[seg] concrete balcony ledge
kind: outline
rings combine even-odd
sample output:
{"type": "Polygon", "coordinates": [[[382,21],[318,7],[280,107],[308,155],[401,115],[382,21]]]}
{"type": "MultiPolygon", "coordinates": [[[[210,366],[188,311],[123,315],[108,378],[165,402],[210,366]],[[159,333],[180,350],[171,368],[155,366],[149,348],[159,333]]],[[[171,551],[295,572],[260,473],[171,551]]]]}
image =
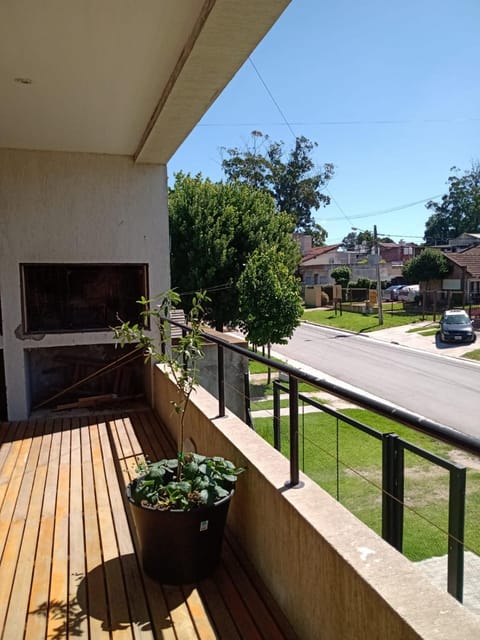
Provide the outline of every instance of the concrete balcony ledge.
{"type": "MultiPolygon", "coordinates": [[[[218,418],[218,401],[202,389],[197,389],[189,409],[186,436],[198,452],[224,456],[249,469],[239,481],[229,516],[229,525],[261,577],[279,604],[299,637],[305,640],[333,639],[356,640],[363,638],[384,640],[445,639],[477,640],[480,633],[480,618],[468,611],[446,592],[433,585],[420,569],[396,551],[302,473],[300,485],[290,489],[286,484],[289,478],[289,462],[234,415],[218,418]]],[[[152,403],[166,426],[175,435],[177,416],[172,411],[170,401],[176,393],[173,385],[157,367],[152,370],[152,403]]]]}

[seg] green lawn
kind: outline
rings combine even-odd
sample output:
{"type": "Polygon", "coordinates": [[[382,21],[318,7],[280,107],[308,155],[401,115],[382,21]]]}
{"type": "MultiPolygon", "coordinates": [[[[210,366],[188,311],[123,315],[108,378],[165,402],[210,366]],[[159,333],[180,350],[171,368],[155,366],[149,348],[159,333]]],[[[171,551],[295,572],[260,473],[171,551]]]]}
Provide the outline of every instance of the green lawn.
{"type": "MultiPolygon", "coordinates": [[[[273,395],[273,384],[271,383],[267,384],[266,378],[265,381],[260,381],[254,382],[250,384],[250,397],[253,399],[260,399],[268,395],[273,395]]],[[[318,392],[318,388],[303,382],[299,382],[298,387],[299,393],[318,392]]],[[[286,388],[288,387],[288,383],[283,383],[286,388]]],[[[283,390],[282,393],[286,393],[283,390]]]]}
{"type": "MultiPolygon", "coordinates": [[[[319,413],[300,415],[300,463],[302,470],[372,529],[381,535],[381,469],[382,459],[381,442],[332,417],[319,413]]],[[[405,466],[404,554],[413,561],[446,554],[448,550],[447,530],[448,526],[448,472],[416,455],[405,451],[405,466]]],[[[412,314],[403,311],[389,312],[384,309],[384,325],[378,325],[378,316],[345,312],[341,315],[331,310],[305,310],[303,319],[356,332],[367,332],[428,320],[431,324],[410,329],[427,336],[436,334],[438,327],[431,315],[412,314]]],[[[361,409],[350,409],[342,412],[381,432],[391,431],[426,450],[448,459],[451,450],[449,446],[375,414],[361,409]]],[[[465,547],[480,556],[480,492],[474,490],[480,484],[480,471],[468,468],[465,532],[465,547]]],[[[272,418],[255,418],[255,430],[273,445],[272,418]]],[[[260,382],[251,386],[251,395],[258,398],[273,394],[272,385],[260,382]]],[[[288,418],[282,418],[282,451],[288,458],[289,450],[288,418]]],[[[480,348],[463,356],[480,361],[480,348]]],[[[316,390],[303,383],[298,386],[303,392],[316,390]]],[[[259,401],[254,408],[271,408],[271,404],[266,405],[259,401]]],[[[288,406],[288,400],[283,400],[281,406],[288,406]]]]}
{"type": "Polygon", "coordinates": [[[478,361],[480,360],[480,349],[476,349],[472,351],[463,355],[462,357],[478,361]]]}
{"type": "Polygon", "coordinates": [[[345,329],[357,332],[368,332],[400,326],[425,320],[433,321],[433,316],[430,314],[412,313],[404,311],[398,311],[390,312],[384,309],[383,316],[384,324],[379,326],[377,314],[365,315],[358,313],[344,311],[341,316],[339,311],[335,314],[335,310],[305,310],[302,319],[325,325],[333,326],[340,329],[345,329]]]}
{"type": "MultiPolygon", "coordinates": [[[[273,399],[269,399],[265,400],[258,400],[251,402],[251,411],[262,410],[273,410],[273,399]]],[[[280,399],[280,408],[285,408],[289,407],[289,400],[285,398],[280,399]]],[[[324,403],[325,401],[317,397],[312,396],[312,400],[313,399],[320,403],[324,403]]],[[[303,403],[300,399],[300,405],[303,403]]]]}
{"type": "Polygon", "coordinates": [[[406,333],[417,333],[428,336],[430,335],[434,335],[438,332],[439,328],[439,322],[432,322],[431,324],[410,328],[406,333]]]}
{"type": "MultiPolygon", "coordinates": [[[[380,534],[381,530],[381,442],[325,414],[317,413],[300,416],[300,467],[316,482],[335,497],[361,520],[380,534]],[[339,453],[339,464],[336,459],[337,445],[339,453]]],[[[405,501],[408,506],[405,510],[404,553],[413,561],[447,553],[447,538],[444,532],[448,526],[448,472],[411,453],[405,452],[405,501]]],[[[393,431],[403,438],[445,458],[449,456],[450,448],[446,445],[370,412],[359,409],[352,409],[342,412],[381,432],[393,431]]],[[[474,490],[480,481],[480,472],[469,469],[467,481],[466,531],[465,538],[466,547],[480,555],[480,492],[474,490]]],[[[260,435],[273,444],[272,423],[270,418],[255,419],[255,428],[260,435]]],[[[289,453],[288,418],[282,418],[282,451],[287,457],[289,453]]]]}
{"type": "MultiPolygon", "coordinates": [[[[273,400],[272,399],[268,400],[260,400],[251,402],[251,411],[264,410],[273,411],[273,400]]],[[[280,408],[285,408],[289,406],[289,399],[280,399],[280,408]]]]}

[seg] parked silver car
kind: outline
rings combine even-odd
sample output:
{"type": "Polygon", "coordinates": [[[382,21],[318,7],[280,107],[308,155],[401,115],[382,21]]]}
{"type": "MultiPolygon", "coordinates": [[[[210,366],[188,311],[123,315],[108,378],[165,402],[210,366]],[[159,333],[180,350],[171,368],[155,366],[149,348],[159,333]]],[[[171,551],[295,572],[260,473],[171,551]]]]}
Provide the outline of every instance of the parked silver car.
{"type": "Polygon", "coordinates": [[[415,302],[419,299],[420,293],[419,284],[413,284],[411,285],[406,285],[399,289],[397,293],[399,301],[408,302],[415,302]]]}
{"type": "Polygon", "coordinates": [[[387,301],[396,301],[398,298],[398,291],[405,285],[391,285],[382,291],[382,300],[387,301]]]}

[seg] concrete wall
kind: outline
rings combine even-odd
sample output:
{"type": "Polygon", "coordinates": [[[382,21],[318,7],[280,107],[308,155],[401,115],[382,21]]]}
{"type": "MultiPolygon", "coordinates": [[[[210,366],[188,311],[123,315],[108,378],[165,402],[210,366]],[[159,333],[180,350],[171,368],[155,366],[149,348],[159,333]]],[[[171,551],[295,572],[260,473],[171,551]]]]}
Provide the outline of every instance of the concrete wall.
{"type": "Polygon", "coordinates": [[[322,305],[322,299],[321,292],[322,294],[322,289],[321,285],[309,285],[305,287],[304,299],[305,297],[305,305],[312,308],[321,307],[322,305]]]}
{"type": "Polygon", "coordinates": [[[166,166],[136,165],[128,157],[85,154],[0,150],[0,292],[3,322],[3,335],[0,342],[4,355],[9,420],[26,418],[29,411],[27,374],[25,362],[26,350],[41,347],[111,343],[111,333],[107,331],[80,333],[49,334],[32,339],[21,335],[22,312],[21,303],[20,264],[25,263],[147,263],[149,268],[149,287],[152,295],[169,288],[169,257],[166,166]]]}
{"type": "MultiPolygon", "coordinates": [[[[480,638],[480,619],[466,610],[446,592],[435,587],[421,571],[364,525],[319,487],[302,474],[300,485],[288,489],[289,462],[235,416],[217,419],[217,402],[204,389],[198,389],[189,408],[185,437],[195,443],[197,451],[211,455],[221,455],[248,469],[238,480],[236,494],[231,504],[228,522],[258,572],[302,640],[419,640],[450,640],[457,638],[472,640],[480,638]]],[[[178,417],[172,411],[169,402],[175,391],[171,382],[156,367],[154,371],[155,409],[175,437],[178,417]]]]}
{"type": "MultiPolygon", "coordinates": [[[[244,376],[248,373],[248,359],[232,350],[224,349],[224,384],[225,404],[228,409],[243,421],[246,421],[244,376]]],[[[204,359],[199,362],[200,374],[200,384],[211,394],[218,399],[218,354],[217,345],[213,343],[208,343],[203,345],[204,359]]],[[[220,333],[208,328],[207,332],[217,336],[232,344],[247,348],[246,341],[226,333],[220,333]]]]}

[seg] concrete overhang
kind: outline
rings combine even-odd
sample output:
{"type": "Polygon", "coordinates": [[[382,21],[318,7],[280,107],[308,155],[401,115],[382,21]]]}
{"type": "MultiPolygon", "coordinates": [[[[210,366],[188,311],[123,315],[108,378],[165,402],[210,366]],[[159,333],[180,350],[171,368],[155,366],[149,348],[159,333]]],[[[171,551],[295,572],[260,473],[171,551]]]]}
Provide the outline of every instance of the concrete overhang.
{"type": "Polygon", "coordinates": [[[0,83],[2,99],[0,103],[0,147],[7,148],[83,152],[132,156],[138,163],[166,163],[287,6],[290,0],[127,0],[78,0],[74,2],[26,0],[19,2],[10,0],[0,6],[0,83]]]}

